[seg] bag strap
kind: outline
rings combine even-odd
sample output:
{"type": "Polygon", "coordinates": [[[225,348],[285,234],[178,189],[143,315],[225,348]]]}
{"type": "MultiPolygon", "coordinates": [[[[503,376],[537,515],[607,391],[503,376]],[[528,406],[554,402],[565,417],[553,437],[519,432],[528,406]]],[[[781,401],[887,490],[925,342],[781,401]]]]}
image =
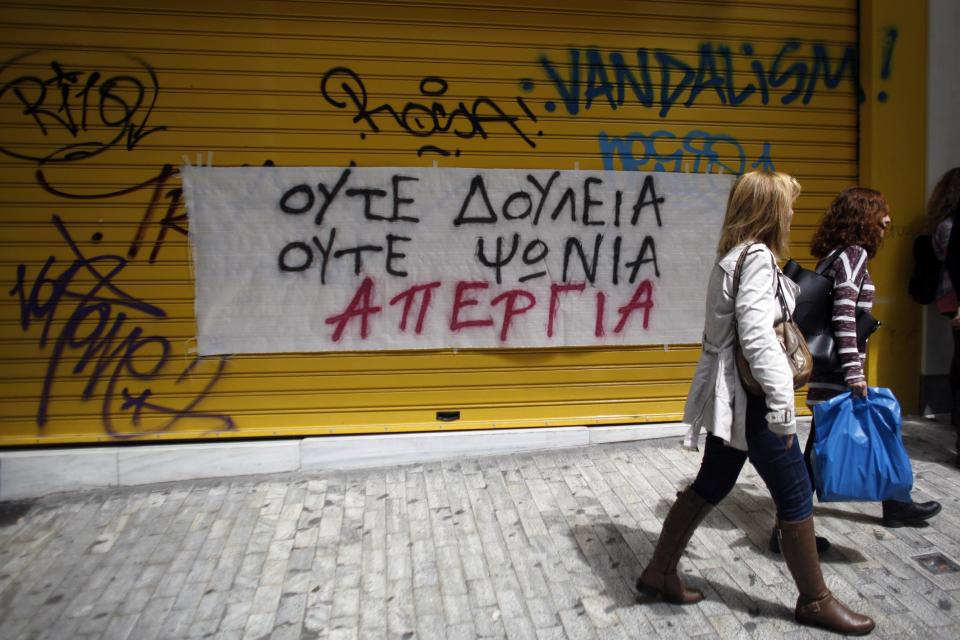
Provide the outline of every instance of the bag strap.
{"type": "Polygon", "coordinates": [[[782,322],[793,321],[792,315],[788,309],[782,289],[779,273],[777,273],[776,264],[774,260],[774,267],[775,277],[777,280],[777,296],[781,304],[782,316],[782,322]]]}
{"type": "Polygon", "coordinates": [[[736,348],[740,349],[741,345],[740,341],[736,313],[736,299],[738,294],[742,268],[745,258],[752,244],[748,244],[741,253],[735,267],[733,277],[733,282],[734,286],[733,291],[734,313],[732,322],[736,348]]]}
{"type": "Polygon", "coordinates": [[[842,247],[837,249],[831,254],[828,257],[823,263],[822,266],[818,266],[815,270],[816,273],[822,275],[836,260],[848,247],[842,247]]]}
{"type": "Polygon", "coordinates": [[[749,251],[755,244],[761,244],[759,243],[749,243],[743,250],[740,255],[736,264],[733,276],[734,283],[733,298],[736,299],[738,293],[742,270],[742,266],[749,251]]]}
{"type": "MultiPolygon", "coordinates": [[[[776,260],[771,253],[771,260],[777,285],[776,296],[781,305],[782,317],[782,323],[792,319],[792,314],[790,314],[782,290],[782,286],[779,276],[779,270],[776,264],[776,260]]],[[[762,243],[750,243],[744,248],[739,257],[733,274],[734,286],[733,294],[734,302],[734,307],[736,304],[736,298],[738,294],[743,264],[750,249],[754,246],[762,243]]],[[[734,330],[738,340],[739,340],[736,322],[736,315],[734,312],[734,330]]]]}

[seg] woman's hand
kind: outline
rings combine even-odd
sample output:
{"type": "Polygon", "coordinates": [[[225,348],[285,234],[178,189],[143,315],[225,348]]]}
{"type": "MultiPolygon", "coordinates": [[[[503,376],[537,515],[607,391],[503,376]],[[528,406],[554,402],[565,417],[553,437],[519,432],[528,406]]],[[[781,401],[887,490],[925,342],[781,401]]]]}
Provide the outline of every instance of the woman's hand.
{"type": "Polygon", "coordinates": [[[954,316],[951,320],[951,327],[955,330],[960,329],[960,312],[958,312],[958,314],[954,316]]]}
{"type": "Polygon", "coordinates": [[[848,385],[854,397],[867,398],[867,383],[864,381],[858,381],[860,382],[849,383],[848,385]]]}

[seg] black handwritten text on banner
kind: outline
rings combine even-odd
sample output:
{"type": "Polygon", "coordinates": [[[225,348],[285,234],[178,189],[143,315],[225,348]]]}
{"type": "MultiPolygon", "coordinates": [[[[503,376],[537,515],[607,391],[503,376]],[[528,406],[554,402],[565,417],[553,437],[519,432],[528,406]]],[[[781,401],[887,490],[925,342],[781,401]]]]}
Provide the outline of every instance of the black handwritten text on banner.
{"type": "Polygon", "coordinates": [[[719,175],[616,172],[398,168],[185,167],[182,172],[195,260],[199,352],[203,354],[413,349],[692,343],[699,341],[703,317],[703,300],[731,178],[719,175]]]}

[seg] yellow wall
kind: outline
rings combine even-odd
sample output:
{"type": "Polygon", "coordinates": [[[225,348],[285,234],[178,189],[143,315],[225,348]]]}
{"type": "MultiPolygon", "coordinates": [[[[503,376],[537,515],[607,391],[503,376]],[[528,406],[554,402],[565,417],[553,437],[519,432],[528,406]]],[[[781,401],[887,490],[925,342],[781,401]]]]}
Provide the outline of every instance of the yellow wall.
{"type": "Polygon", "coordinates": [[[865,99],[861,107],[860,133],[861,137],[861,185],[881,190],[890,204],[892,223],[884,244],[869,267],[877,289],[874,314],[884,324],[870,344],[867,375],[870,384],[891,387],[906,412],[918,411],[922,336],[922,308],[911,301],[906,286],[913,267],[912,242],[921,231],[925,201],[926,115],[926,41],[927,9],[925,1],[906,3],[889,0],[861,2],[860,49],[863,62],[861,70],[865,99]]]}
{"type": "MultiPolygon", "coordinates": [[[[318,2],[57,0],[40,4],[0,3],[0,164],[0,272],[7,294],[0,299],[0,445],[263,436],[679,420],[699,345],[610,349],[443,351],[247,356],[199,361],[193,357],[193,281],[176,169],[186,159],[224,166],[272,163],[283,166],[424,166],[741,172],[760,165],[794,173],[805,187],[794,222],[796,256],[809,260],[805,246],[831,196],[857,180],[857,96],[851,62],[858,42],[856,0],[742,0],[737,2],[584,0],[453,2],[318,2]],[[369,121],[323,97],[323,77],[344,66],[363,80],[369,109],[437,101],[451,112],[461,101],[482,116],[501,108],[512,123],[485,121],[473,136],[421,130],[413,119],[400,123],[381,110],[369,121]],[[652,105],[615,80],[617,54],[640,80],[639,50],[648,56],[652,105]],[[448,90],[438,99],[420,91],[424,78],[441,78],[448,90]],[[663,92],[661,68],[665,60],[692,66],[689,79],[675,67],[663,92]],[[461,410],[460,422],[437,422],[440,410],[461,410]],[[817,61],[818,52],[829,57],[829,70],[817,61]]],[[[906,99],[893,84],[918,73],[906,28],[894,56],[890,108],[906,99]]],[[[892,278],[886,262],[876,270],[881,287],[892,278]]],[[[881,316],[895,331],[899,326],[881,299],[881,316]]],[[[875,342],[903,352],[890,335],[875,342]]]]}

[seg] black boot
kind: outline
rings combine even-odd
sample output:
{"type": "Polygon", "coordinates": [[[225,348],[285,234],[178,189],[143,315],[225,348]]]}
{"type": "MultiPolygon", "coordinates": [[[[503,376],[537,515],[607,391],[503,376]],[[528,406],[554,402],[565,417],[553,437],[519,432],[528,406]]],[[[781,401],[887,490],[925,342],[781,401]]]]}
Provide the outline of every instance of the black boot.
{"type": "Polygon", "coordinates": [[[955,467],[960,468],[960,426],[954,424],[957,434],[955,445],[956,454],[955,461],[955,467]]]}
{"type": "MultiPolygon", "coordinates": [[[[777,528],[775,524],[769,543],[769,549],[772,554],[779,555],[781,554],[780,540],[777,532],[777,528]]],[[[815,542],[818,555],[822,555],[830,548],[831,544],[825,537],[815,536],[815,542]]]]}
{"type": "Polygon", "coordinates": [[[882,524],[887,527],[915,526],[939,513],[941,509],[941,503],[931,501],[922,503],[910,502],[904,502],[893,500],[885,500],[882,504],[882,524]]]}

